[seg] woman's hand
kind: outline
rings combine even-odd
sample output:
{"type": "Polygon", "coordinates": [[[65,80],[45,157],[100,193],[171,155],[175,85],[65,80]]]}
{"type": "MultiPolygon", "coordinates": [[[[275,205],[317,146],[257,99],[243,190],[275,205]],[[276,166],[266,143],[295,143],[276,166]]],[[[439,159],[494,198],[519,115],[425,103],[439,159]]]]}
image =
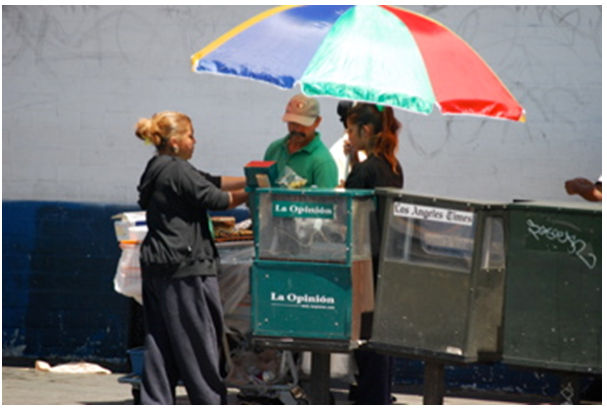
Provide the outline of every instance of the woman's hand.
{"type": "Polygon", "coordinates": [[[221,190],[226,191],[232,191],[237,190],[244,189],[246,185],[246,177],[242,176],[241,177],[229,176],[221,176],[221,190]]]}
{"type": "Polygon", "coordinates": [[[249,197],[249,194],[244,190],[236,190],[228,192],[229,196],[229,202],[228,209],[230,209],[234,208],[243,203],[247,201],[249,197]]]}
{"type": "Polygon", "coordinates": [[[348,157],[350,165],[354,165],[358,163],[359,161],[358,156],[358,152],[347,138],[346,140],[345,138],[343,146],[344,150],[344,154],[348,157]]]}

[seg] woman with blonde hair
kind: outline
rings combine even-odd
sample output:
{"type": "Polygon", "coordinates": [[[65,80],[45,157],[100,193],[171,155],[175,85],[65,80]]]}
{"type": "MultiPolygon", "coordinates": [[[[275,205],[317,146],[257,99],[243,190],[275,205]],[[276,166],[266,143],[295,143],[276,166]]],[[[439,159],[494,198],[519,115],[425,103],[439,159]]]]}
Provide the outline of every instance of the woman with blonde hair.
{"type": "Polygon", "coordinates": [[[139,183],[139,204],[146,212],[148,231],[140,249],[145,335],[144,367],[141,390],[141,403],[146,404],[174,404],[177,381],[183,380],[191,404],[226,404],[227,393],[223,378],[227,375],[223,347],[223,316],[217,280],[219,259],[209,224],[207,210],[225,210],[245,202],[248,196],[244,191],[245,177],[217,177],[198,170],[189,163],[196,141],[190,118],[182,113],[166,111],[138,121],[135,132],[137,137],[155,146],[157,153],[148,163],[139,183]]]}

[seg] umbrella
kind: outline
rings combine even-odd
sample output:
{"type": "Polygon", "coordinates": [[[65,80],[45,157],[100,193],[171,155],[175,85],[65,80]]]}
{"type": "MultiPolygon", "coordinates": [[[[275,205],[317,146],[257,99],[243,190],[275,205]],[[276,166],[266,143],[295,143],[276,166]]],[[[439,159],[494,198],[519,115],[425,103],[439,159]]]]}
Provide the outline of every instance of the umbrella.
{"type": "Polygon", "coordinates": [[[327,96],[386,105],[428,115],[436,105],[443,114],[465,114],[520,121],[525,121],[524,110],[484,60],[462,39],[442,24],[425,16],[393,6],[352,6],[340,5],[328,6],[281,6],[270,9],[240,24],[191,56],[193,72],[233,75],[267,82],[282,88],[291,89],[298,83],[303,93],[312,96],[327,96]]]}

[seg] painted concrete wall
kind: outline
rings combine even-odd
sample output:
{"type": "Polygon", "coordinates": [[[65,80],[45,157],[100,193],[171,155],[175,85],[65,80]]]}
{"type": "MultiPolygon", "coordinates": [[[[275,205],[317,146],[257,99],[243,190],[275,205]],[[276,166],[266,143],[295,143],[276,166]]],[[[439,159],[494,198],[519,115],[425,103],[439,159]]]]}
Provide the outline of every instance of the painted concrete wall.
{"type": "MultiPolygon", "coordinates": [[[[136,203],[136,183],[153,149],[134,137],[133,127],[138,118],[166,109],[183,111],[193,118],[198,142],[193,164],[214,173],[240,175],[245,162],[261,158],[268,143],[286,132],[280,118],[286,102],[296,91],[287,91],[246,80],[191,73],[189,56],[240,22],[265,10],[266,6],[3,6],[3,119],[2,124],[3,200],[60,200],[86,202],[136,203]]],[[[601,172],[601,17],[601,6],[414,6],[410,9],[424,13],[450,27],[477,50],[526,109],[528,120],[525,124],[475,118],[447,117],[436,114],[426,117],[399,111],[398,116],[403,123],[398,154],[405,171],[405,190],[417,193],[498,201],[523,198],[565,201],[582,199],[566,196],[562,182],[577,175],[595,179],[601,172]]],[[[321,98],[321,110],[325,117],[320,129],[327,144],[335,142],[342,132],[335,111],[337,100],[321,98]]]]}
{"type": "MultiPolygon", "coordinates": [[[[135,206],[137,180],[153,150],[134,137],[133,127],[138,118],[166,109],[180,110],[193,117],[198,143],[192,164],[214,173],[238,175],[247,161],[261,158],[268,143],[286,132],[280,120],[285,103],[297,91],[283,91],[267,85],[239,79],[192,74],[188,56],[232,27],[268,7],[260,6],[189,6],[185,7],[139,6],[3,6],[3,118],[2,122],[3,258],[3,357],[54,357],[89,359],[124,364],[129,316],[127,299],[113,292],[111,283],[119,254],[109,215],[135,206]]],[[[593,179],[601,173],[601,7],[539,6],[412,6],[453,29],[479,52],[527,110],[527,124],[472,118],[442,117],[439,113],[427,117],[398,112],[403,127],[399,156],[405,170],[406,190],[417,193],[488,200],[526,198],[576,201],[564,194],[563,180],[579,175],[593,179]]],[[[454,376],[460,384],[502,381],[520,392],[546,387],[545,374],[527,373],[534,378],[512,379],[512,371],[504,375],[499,369],[471,366],[469,381],[459,368],[454,376]]],[[[336,100],[321,99],[323,139],[331,145],[343,131],[335,113],[336,100]]],[[[419,378],[421,367],[403,365],[399,369],[399,379],[419,378]]]]}
{"type": "Polygon", "coordinates": [[[115,292],[112,281],[120,254],[110,217],[118,212],[133,210],[133,206],[43,202],[39,201],[4,201],[2,205],[3,222],[2,229],[2,350],[3,362],[14,358],[100,361],[113,367],[125,366],[129,327],[129,299],[115,292]]]}

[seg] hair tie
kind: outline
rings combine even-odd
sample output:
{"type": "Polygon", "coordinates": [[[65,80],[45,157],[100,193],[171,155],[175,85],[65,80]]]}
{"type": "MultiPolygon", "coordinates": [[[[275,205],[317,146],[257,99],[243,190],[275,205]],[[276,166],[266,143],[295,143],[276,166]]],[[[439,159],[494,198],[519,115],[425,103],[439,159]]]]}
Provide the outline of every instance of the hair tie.
{"type": "Polygon", "coordinates": [[[382,111],[383,113],[384,107],[385,106],[380,105],[376,105],[377,110],[381,113],[382,111]]]}

